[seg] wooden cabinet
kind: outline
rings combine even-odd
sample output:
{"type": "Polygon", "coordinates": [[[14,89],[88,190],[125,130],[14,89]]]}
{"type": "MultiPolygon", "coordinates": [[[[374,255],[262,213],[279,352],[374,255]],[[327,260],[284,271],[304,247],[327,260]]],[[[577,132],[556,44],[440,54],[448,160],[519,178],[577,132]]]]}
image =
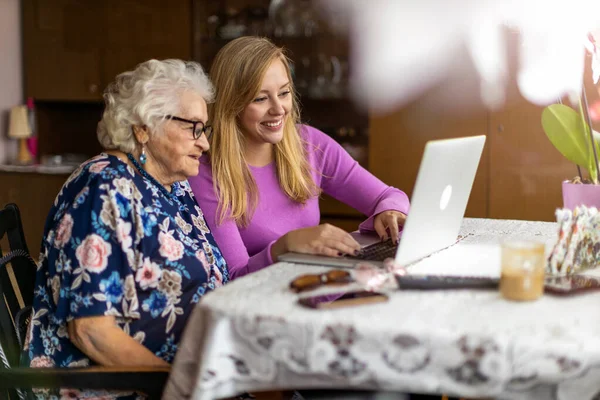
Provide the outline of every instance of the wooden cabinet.
{"type": "Polygon", "coordinates": [[[118,0],[96,1],[74,0],[24,0],[22,4],[23,10],[23,53],[25,76],[25,95],[40,100],[65,100],[88,101],[101,100],[104,88],[117,74],[133,68],[136,64],[151,58],[172,58],[191,59],[191,0],[179,0],[168,2],[157,0],[118,0]]]}
{"type": "Polygon", "coordinates": [[[104,59],[104,67],[105,85],[113,80],[116,75],[132,68],[139,63],[151,59],[160,59],[177,58],[190,61],[192,54],[192,25],[191,0],[183,0],[167,1],[161,0],[102,0],[110,11],[106,13],[106,26],[105,39],[106,53],[104,59]]]}
{"type": "Polygon", "coordinates": [[[103,12],[102,2],[87,2],[72,0],[43,1],[27,0],[22,2],[23,28],[23,55],[26,96],[44,100],[96,100],[101,98],[103,80],[101,66],[102,50],[99,45],[98,38],[104,30],[98,21],[97,15],[103,12]]]}
{"type": "Polygon", "coordinates": [[[13,172],[0,172],[0,180],[3,189],[0,193],[0,207],[4,207],[8,203],[16,203],[20,210],[27,244],[33,257],[37,258],[40,248],[45,221],[54,201],[62,186],[69,175],[60,175],[33,173],[13,172]]]}

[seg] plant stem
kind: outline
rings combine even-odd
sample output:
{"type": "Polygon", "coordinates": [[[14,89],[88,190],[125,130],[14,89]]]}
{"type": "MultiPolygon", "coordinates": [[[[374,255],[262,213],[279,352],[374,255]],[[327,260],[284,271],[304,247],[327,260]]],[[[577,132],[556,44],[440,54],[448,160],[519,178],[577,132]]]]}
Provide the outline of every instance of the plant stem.
{"type": "Polygon", "coordinates": [[[596,149],[596,144],[594,139],[592,123],[588,110],[588,104],[586,92],[585,85],[582,85],[583,112],[587,120],[589,130],[588,131],[590,139],[590,143],[592,147],[596,169],[597,174],[594,180],[594,184],[598,184],[598,175],[600,172],[600,166],[598,162],[598,157],[596,149]]]}

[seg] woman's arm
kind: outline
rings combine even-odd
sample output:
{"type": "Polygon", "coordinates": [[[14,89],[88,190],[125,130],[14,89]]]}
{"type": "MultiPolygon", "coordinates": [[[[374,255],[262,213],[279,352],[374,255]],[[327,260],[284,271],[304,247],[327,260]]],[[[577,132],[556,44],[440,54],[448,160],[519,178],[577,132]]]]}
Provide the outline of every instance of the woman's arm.
{"type": "Polygon", "coordinates": [[[67,326],[69,338],[74,345],[91,359],[102,366],[169,366],[167,362],[155,355],[149,350],[124,332],[118,327],[113,316],[83,317],[70,321],[67,326]]]}
{"type": "Polygon", "coordinates": [[[393,210],[407,215],[409,210],[409,199],[405,193],[384,183],[361,166],[336,142],[332,138],[312,127],[304,127],[309,144],[316,147],[312,150],[318,168],[322,173],[321,187],[325,193],[345,203],[368,216],[367,220],[360,225],[361,230],[374,231],[374,217],[384,211],[393,210]]]}
{"type": "MultiPolygon", "coordinates": [[[[257,271],[274,263],[278,256],[290,251],[313,254],[321,254],[336,257],[343,253],[351,254],[360,249],[360,245],[346,232],[336,227],[327,224],[301,229],[293,230],[279,238],[270,242],[264,249],[250,257],[238,227],[230,218],[219,224],[217,224],[217,200],[205,192],[198,189],[197,199],[203,210],[205,219],[227,263],[229,272],[232,279],[257,271]]],[[[192,188],[194,188],[194,182],[190,181],[192,188]]]]}

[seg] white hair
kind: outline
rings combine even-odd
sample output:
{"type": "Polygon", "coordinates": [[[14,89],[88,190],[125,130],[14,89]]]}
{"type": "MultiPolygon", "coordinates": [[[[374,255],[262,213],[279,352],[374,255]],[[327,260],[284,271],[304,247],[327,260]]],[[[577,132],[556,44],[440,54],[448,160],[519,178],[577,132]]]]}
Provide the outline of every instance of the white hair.
{"type": "Polygon", "coordinates": [[[171,59],[161,61],[153,59],[138,65],[133,71],[129,71],[119,74],[113,83],[108,86],[104,93],[105,108],[102,118],[98,124],[97,131],[98,140],[104,149],[117,149],[127,153],[132,152],[136,147],[136,140],[133,134],[133,126],[146,126],[151,135],[162,133],[161,127],[165,120],[165,115],[176,115],[180,113],[181,109],[180,99],[183,92],[190,91],[199,94],[207,103],[212,103],[214,99],[214,88],[203,68],[196,62],[171,59]]]}

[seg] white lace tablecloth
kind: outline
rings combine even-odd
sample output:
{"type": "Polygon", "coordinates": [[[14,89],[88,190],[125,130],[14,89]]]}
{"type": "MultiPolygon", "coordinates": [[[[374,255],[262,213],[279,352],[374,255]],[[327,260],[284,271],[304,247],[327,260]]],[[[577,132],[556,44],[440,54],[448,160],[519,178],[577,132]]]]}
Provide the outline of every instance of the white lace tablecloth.
{"type": "MultiPolygon", "coordinates": [[[[299,274],[322,272],[324,267],[280,263],[233,282],[206,296],[192,314],[184,336],[164,395],[165,399],[211,399],[232,396],[238,393],[282,389],[329,388],[358,388],[412,392],[444,393],[463,396],[506,399],[600,400],[600,292],[562,298],[545,295],[536,302],[512,302],[502,299],[497,291],[400,291],[389,288],[389,302],[334,310],[314,310],[302,308],[296,303],[298,296],[288,290],[288,283],[299,274]]],[[[555,239],[556,227],[555,223],[478,219],[465,219],[461,233],[465,237],[460,244],[429,257],[413,267],[416,271],[493,275],[499,272],[498,242],[508,238],[536,239],[550,243],[555,239]]],[[[315,293],[325,293],[337,289],[320,289],[315,293]]]]}

